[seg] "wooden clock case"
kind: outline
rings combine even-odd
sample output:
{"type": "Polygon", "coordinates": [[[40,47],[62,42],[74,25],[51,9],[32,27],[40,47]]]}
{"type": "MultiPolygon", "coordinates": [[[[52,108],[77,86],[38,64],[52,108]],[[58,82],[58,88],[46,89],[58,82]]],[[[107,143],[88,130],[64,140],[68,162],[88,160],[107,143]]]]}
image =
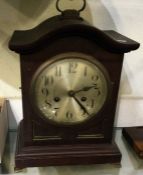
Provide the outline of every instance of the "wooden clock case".
{"type": "Polygon", "coordinates": [[[143,159],[143,127],[126,127],[128,128],[123,128],[123,129],[122,133],[124,137],[128,143],[133,149],[138,156],[139,158],[143,159]]]}
{"type": "Polygon", "coordinates": [[[51,18],[45,21],[33,29],[25,31],[15,31],[9,43],[9,48],[14,51],[20,54],[21,75],[23,110],[23,119],[19,126],[15,160],[16,168],[21,168],[37,166],[62,165],[92,164],[111,163],[120,163],[121,155],[119,150],[113,140],[113,126],[121,74],[124,54],[125,53],[138,48],[140,44],[130,39],[125,37],[114,31],[106,30],[108,31],[102,31],[94,27],[81,18],[78,12],[74,10],[66,10],[60,15],[51,18]],[[81,52],[92,56],[98,60],[106,69],[110,77],[111,83],[112,84],[111,95],[109,101],[99,115],[92,120],[90,120],[86,123],[75,126],[57,126],[44,121],[33,109],[32,104],[32,100],[30,94],[30,89],[32,78],[39,67],[50,58],[58,54],[64,53],[67,52],[81,52]]]}

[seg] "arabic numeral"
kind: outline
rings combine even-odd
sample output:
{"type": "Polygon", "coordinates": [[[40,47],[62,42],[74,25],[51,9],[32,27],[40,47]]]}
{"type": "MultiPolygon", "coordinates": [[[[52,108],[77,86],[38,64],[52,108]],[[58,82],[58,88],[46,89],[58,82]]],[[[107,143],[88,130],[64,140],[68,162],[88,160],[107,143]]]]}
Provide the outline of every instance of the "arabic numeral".
{"type": "Polygon", "coordinates": [[[90,100],[92,101],[87,102],[86,106],[91,107],[89,108],[94,108],[95,106],[95,100],[93,99],[90,100]]]}
{"type": "Polygon", "coordinates": [[[98,89],[97,96],[100,96],[101,95],[101,91],[99,90],[98,89]]]}
{"type": "Polygon", "coordinates": [[[78,66],[78,64],[76,63],[71,63],[73,62],[69,63],[69,73],[76,73],[77,71],[76,70],[78,66]]]}
{"type": "Polygon", "coordinates": [[[44,79],[44,85],[46,86],[50,84],[53,84],[54,83],[54,79],[53,76],[45,76],[44,79]]]}
{"type": "Polygon", "coordinates": [[[84,76],[87,76],[88,70],[88,68],[86,66],[84,69],[84,76]]]}
{"type": "Polygon", "coordinates": [[[91,102],[91,108],[94,108],[95,106],[95,100],[92,99],[91,102]]]}
{"type": "Polygon", "coordinates": [[[67,120],[68,119],[72,119],[73,118],[73,114],[71,112],[67,112],[66,115],[67,120]]]}
{"type": "Polygon", "coordinates": [[[47,88],[45,87],[43,87],[41,91],[44,96],[48,96],[49,92],[47,88]]]}
{"type": "Polygon", "coordinates": [[[61,75],[62,77],[62,68],[57,66],[56,65],[55,74],[55,75],[60,77],[61,75]]]}
{"type": "Polygon", "coordinates": [[[99,76],[98,75],[94,75],[91,77],[92,81],[96,81],[95,82],[99,80],[99,76]]]}

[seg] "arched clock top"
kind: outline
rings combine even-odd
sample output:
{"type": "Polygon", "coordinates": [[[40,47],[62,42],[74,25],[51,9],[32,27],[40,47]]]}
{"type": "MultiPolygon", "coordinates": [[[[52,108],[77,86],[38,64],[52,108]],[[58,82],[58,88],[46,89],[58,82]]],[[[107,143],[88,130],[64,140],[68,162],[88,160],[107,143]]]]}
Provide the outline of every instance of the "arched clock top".
{"type": "Polygon", "coordinates": [[[45,43],[49,43],[53,41],[54,39],[71,36],[79,36],[93,41],[100,47],[101,47],[110,52],[119,53],[124,53],[128,52],[132,50],[136,50],[139,46],[139,43],[136,42],[114,31],[108,30],[103,31],[91,25],[82,18],[79,16],[79,12],[75,10],[66,10],[60,15],[48,19],[36,27],[32,29],[24,31],[15,31],[9,43],[9,48],[14,51],[19,53],[26,54],[32,52],[33,52],[38,49],[45,45],[45,43]]]}

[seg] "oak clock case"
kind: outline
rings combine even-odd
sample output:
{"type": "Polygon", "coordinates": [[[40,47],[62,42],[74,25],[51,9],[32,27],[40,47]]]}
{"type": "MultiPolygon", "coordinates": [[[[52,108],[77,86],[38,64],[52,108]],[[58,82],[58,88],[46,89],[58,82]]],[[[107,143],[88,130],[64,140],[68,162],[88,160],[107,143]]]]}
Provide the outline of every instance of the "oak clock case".
{"type": "Polygon", "coordinates": [[[10,49],[20,54],[22,91],[23,113],[23,119],[19,126],[15,160],[16,168],[21,168],[37,166],[62,165],[96,164],[105,163],[120,163],[121,158],[121,154],[118,148],[112,139],[113,129],[120,79],[123,61],[124,53],[137,49],[140,44],[114,31],[102,31],[94,27],[84,20],[76,10],[66,10],[59,15],[48,19],[33,29],[25,31],[16,31],[11,38],[9,45],[10,49]]]}

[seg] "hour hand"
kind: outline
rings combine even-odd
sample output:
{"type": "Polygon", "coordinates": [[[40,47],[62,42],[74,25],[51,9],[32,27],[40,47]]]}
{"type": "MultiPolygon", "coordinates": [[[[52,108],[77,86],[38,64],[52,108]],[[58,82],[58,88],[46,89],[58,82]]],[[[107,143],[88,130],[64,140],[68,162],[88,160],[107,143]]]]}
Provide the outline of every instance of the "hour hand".
{"type": "Polygon", "coordinates": [[[83,91],[88,91],[93,88],[95,89],[99,89],[97,86],[97,84],[93,84],[92,86],[83,87],[82,89],[75,91],[74,92],[75,94],[80,92],[83,91]]]}

